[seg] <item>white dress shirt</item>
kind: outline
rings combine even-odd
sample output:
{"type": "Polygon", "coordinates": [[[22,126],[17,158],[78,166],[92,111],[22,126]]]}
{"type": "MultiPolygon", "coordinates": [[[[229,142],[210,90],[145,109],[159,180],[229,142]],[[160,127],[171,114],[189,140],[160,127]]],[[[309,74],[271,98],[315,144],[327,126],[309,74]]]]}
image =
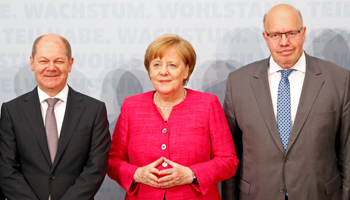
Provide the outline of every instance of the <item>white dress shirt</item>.
{"type": "Polygon", "coordinates": [[[54,111],[57,124],[58,132],[58,136],[59,138],[62,126],[66,108],[67,100],[69,89],[70,88],[66,85],[63,90],[54,97],[51,97],[43,91],[38,87],[37,86],[39,99],[41,106],[41,110],[44,124],[45,126],[45,121],[46,113],[48,106],[47,102],[45,100],[49,98],[58,98],[59,100],[56,104],[54,108],[54,111]]]}
{"type": "MultiPolygon", "coordinates": [[[[302,55],[299,59],[295,65],[290,68],[291,69],[295,69],[288,77],[290,84],[291,106],[291,125],[293,126],[302,90],[306,69],[306,62],[305,55],[304,51],[302,55]]],[[[277,71],[284,69],[278,65],[273,59],[271,55],[269,62],[268,73],[268,77],[271,95],[275,117],[275,118],[277,122],[277,105],[278,89],[279,83],[281,79],[281,73],[277,71]]]]}

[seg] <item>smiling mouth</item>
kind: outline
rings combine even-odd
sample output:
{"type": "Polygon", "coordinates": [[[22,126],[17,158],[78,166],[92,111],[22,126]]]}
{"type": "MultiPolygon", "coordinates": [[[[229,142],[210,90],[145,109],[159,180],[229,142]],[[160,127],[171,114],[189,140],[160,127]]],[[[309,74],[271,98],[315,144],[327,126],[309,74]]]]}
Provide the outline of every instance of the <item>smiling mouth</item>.
{"type": "Polygon", "coordinates": [[[44,78],[53,79],[53,78],[57,78],[58,76],[59,75],[56,75],[52,76],[44,76],[44,78]]]}

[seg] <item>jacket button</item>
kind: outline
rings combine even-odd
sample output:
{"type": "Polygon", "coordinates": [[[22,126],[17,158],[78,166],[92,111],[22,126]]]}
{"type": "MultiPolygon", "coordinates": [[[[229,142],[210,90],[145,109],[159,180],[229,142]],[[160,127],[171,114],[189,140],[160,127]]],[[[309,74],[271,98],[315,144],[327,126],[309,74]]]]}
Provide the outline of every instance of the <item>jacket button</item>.
{"type": "Polygon", "coordinates": [[[161,149],[164,150],[166,149],[166,144],[162,144],[161,149]]]}
{"type": "Polygon", "coordinates": [[[50,178],[52,180],[56,179],[55,178],[55,175],[51,175],[50,178]]]}
{"type": "Polygon", "coordinates": [[[278,190],[282,193],[285,193],[285,191],[283,187],[282,187],[278,190]]]}
{"type": "Polygon", "coordinates": [[[284,158],[284,162],[286,163],[290,160],[288,158],[284,158]]]}
{"type": "Polygon", "coordinates": [[[165,133],[163,134],[167,133],[168,130],[165,128],[162,130],[162,133],[165,133]]]}

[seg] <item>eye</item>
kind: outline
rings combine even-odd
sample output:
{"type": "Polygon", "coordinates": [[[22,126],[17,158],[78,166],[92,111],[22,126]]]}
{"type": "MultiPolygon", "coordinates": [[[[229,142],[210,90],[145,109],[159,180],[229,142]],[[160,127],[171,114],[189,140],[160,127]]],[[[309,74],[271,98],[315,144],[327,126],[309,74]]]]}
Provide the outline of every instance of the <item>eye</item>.
{"type": "Polygon", "coordinates": [[[42,64],[46,64],[48,62],[45,60],[39,60],[39,63],[42,64]]]}
{"type": "Polygon", "coordinates": [[[176,68],[177,66],[174,64],[169,64],[170,67],[176,68]]]}
{"type": "Polygon", "coordinates": [[[56,61],[57,64],[63,64],[65,62],[58,60],[60,61],[56,61]]]}
{"type": "Polygon", "coordinates": [[[289,32],[288,34],[291,36],[294,36],[298,33],[296,32],[289,32]]]}
{"type": "Polygon", "coordinates": [[[160,65],[159,63],[156,63],[152,66],[157,67],[161,66],[160,65]]]}
{"type": "Polygon", "coordinates": [[[273,33],[269,35],[271,36],[270,37],[273,39],[275,39],[279,38],[279,35],[281,34],[277,33],[273,33]]]}

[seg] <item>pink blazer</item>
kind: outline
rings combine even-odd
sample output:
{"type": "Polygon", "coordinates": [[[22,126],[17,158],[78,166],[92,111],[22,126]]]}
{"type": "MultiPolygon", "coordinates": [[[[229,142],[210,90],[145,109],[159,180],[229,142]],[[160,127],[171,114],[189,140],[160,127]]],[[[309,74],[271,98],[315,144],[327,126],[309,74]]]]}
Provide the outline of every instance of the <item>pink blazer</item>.
{"type": "MultiPolygon", "coordinates": [[[[119,183],[127,192],[125,199],[131,200],[135,199],[144,200],[163,200],[164,196],[168,200],[172,200],[211,199],[209,200],[221,199],[216,184],[235,175],[238,163],[232,137],[224,114],[221,106],[216,96],[211,94],[191,90],[187,89],[188,93],[186,99],[182,102],[174,107],[167,122],[165,122],[152,100],[153,91],[126,98],[122,106],[120,115],[117,122],[112,139],[112,144],[109,155],[108,176],[119,183]],[[134,174],[137,168],[153,162],[163,156],[182,165],[187,166],[194,172],[198,180],[199,184],[191,184],[174,187],[166,189],[160,189],[138,183],[132,183],[134,174]]],[[[162,170],[171,166],[166,166],[160,165],[157,169],[162,170]]]]}

